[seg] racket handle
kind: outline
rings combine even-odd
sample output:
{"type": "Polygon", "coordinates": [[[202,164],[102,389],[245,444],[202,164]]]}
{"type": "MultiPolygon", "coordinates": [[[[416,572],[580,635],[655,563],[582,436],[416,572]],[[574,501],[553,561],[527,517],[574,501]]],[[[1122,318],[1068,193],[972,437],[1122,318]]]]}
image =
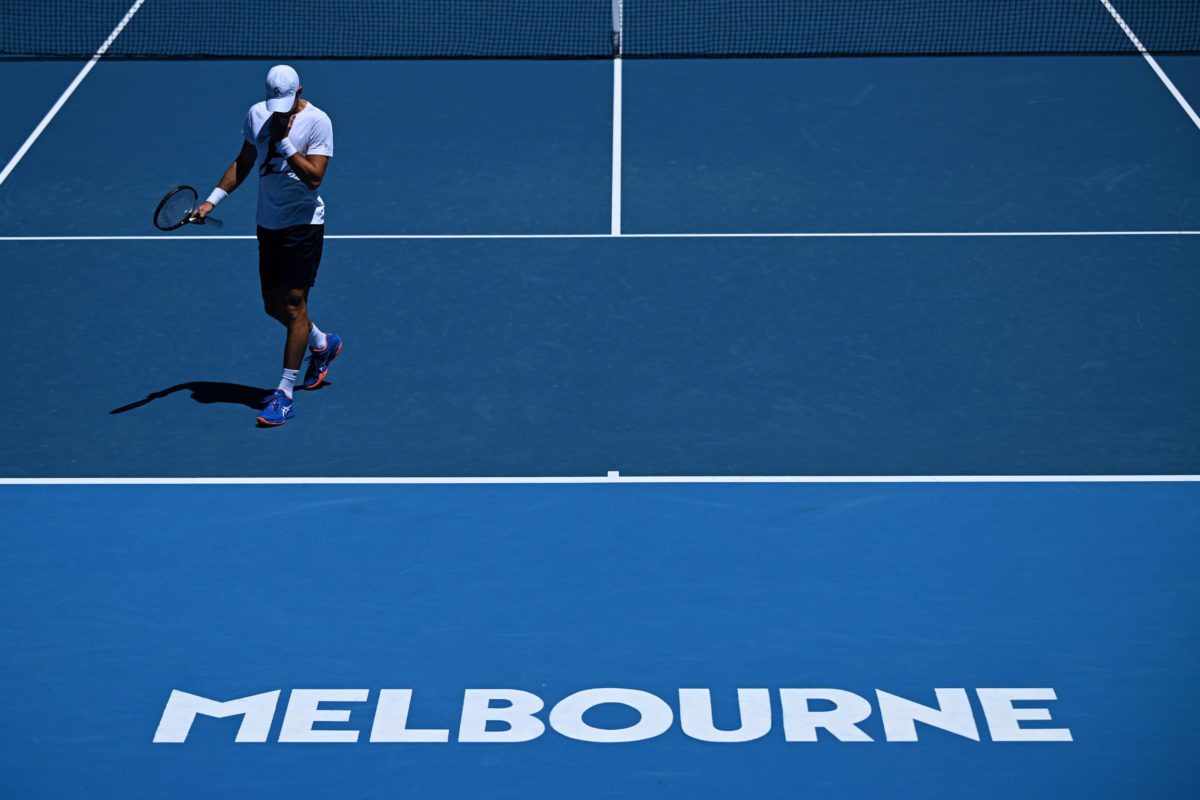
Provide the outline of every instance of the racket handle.
{"type": "Polygon", "coordinates": [[[211,225],[216,228],[220,228],[223,226],[223,222],[220,219],[209,216],[206,216],[203,220],[199,220],[200,224],[206,224],[211,225]]]}

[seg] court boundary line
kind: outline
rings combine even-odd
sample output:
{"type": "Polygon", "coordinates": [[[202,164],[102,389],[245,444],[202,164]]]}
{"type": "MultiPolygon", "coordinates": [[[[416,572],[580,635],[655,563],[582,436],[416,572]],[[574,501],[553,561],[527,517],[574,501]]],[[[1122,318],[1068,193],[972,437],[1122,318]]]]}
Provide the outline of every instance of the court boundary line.
{"type": "MultiPolygon", "coordinates": [[[[795,238],[799,239],[850,238],[994,238],[1044,237],[1199,236],[1200,230],[1103,230],[1077,231],[823,231],[801,232],[653,233],[479,234],[328,234],[326,240],[534,240],[577,239],[648,239],[795,238]]],[[[147,235],[22,235],[0,236],[0,242],[109,241],[231,241],[256,240],[256,235],[147,235]]]]}
{"type": "Polygon", "coordinates": [[[78,73],[14,155],[0,173],[0,185],[2,185],[86,77],[107,51],[144,3],[146,0],[136,0],[106,39],[78,73]]]}
{"type": "Polygon", "coordinates": [[[1109,0],[1099,0],[1103,5],[1135,47],[1186,113],[1198,129],[1200,129],[1200,117],[1142,43],[1109,0]]]}
{"type": "Polygon", "coordinates": [[[1200,482],[1200,475],[1173,474],[1151,475],[946,475],[930,476],[914,475],[806,476],[624,476],[614,472],[606,476],[578,476],[536,477],[532,476],[492,477],[129,477],[66,477],[0,478],[0,486],[28,485],[452,485],[607,484],[611,485],[634,484],[924,484],[1129,483],[1185,483],[1200,482]]]}

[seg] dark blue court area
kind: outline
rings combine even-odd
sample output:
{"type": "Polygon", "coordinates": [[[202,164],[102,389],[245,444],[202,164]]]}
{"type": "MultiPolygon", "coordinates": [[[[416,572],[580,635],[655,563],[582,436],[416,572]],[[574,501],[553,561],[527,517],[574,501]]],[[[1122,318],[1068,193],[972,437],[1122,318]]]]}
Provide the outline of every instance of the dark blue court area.
{"type": "Polygon", "coordinates": [[[340,476],[634,475],[1151,474],[1194,472],[1199,459],[1200,237],[987,239],[693,239],[332,241],[312,302],[314,318],[344,336],[346,352],[322,390],[297,395],[297,422],[278,430],[254,430],[254,407],[273,386],[281,344],[278,324],[260,313],[253,241],[23,242],[3,246],[41,265],[14,275],[17,297],[9,317],[29,345],[9,360],[42,423],[25,418],[8,433],[9,474],[25,476],[335,475],[340,476]],[[80,380],[71,348],[103,334],[107,373],[80,380]]]}
{"type": "Polygon", "coordinates": [[[0,747],[0,798],[935,798],[1195,798],[1200,608],[1200,9],[1196,0],[981,2],[534,0],[359,3],[295,0],[298,13],[262,28],[272,3],[52,0],[36,5],[0,2],[4,120],[0,125],[0,267],[4,280],[6,406],[0,460],[0,682],[12,724],[0,747]],[[332,117],[336,149],[323,185],[327,236],[310,315],[346,343],[323,388],[296,394],[296,418],[277,430],[254,424],[280,373],[283,328],[262,313],[255,241],[256,176],[213,211],[225,225],[157,231],[151,213],[166,190],[188,183],[204,198],[241,147],[241,122],[275,63],[295,65],[308,98],[332,117]]]}

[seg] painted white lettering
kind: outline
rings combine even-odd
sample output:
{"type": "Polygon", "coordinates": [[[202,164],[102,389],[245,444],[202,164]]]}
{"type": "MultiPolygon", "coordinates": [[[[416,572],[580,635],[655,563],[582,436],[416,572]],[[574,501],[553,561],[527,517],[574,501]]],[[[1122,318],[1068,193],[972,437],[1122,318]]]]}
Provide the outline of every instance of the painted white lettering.
{"type": "Polygon", "coordinates": [[[506,689],[469,689],[465,691],[458,736],[459,742],[481,742],[504,743],[524,742],[536,739],[544,733],[545,724],[534,715],[543,709],[544,703],[540,697],[525,691],[506,689]],[[488,721],[504,723],[508,727],[502,730],[487,730],[488,721]],[[492,705],[493,700],[507,703],[498,707],[492,705]]]}
{"type": "Polygon", "coordinates": [[[236,736],[235,742],[265,742],[268,736],[280,694],[279,690],[222,702],[177,690],[172,690],[153,739],[154,743],[180,743],[185,742],[197,715],[219,718],[241,715],[243,717],[236,736]]]}
{"type": "Polygon", "coordinates": [[[1053,688],[981,688],[976,690],[993,741],[1074,741],[1068,728],[1021,728],[1020,721],[1047,721],[1052,718],[1047,708],[1013,708],[1013,700],[1056,700],[1056,694],[1053,688]]]}
{"type": "Polygon", "coordinates": [[[981,740],[967,693],[963,688],[934,689],[938,707],[929,707],[881,690],[876,690],[886,741],[918,742],[916,721],[977,741],[981,740]]]}
{"type": "Polygon", "coordinates": [[[770,694],[768,689],[737,689],[740,727],[729,730],[719,729],[715,727],[710,689],[679,689],[680,702],[679,711],[681,728],[685,734],[695,739],[710,742],[747,742],[763,737],[771,730],[771,713],[770,694]]]}
{"type": "Polygon", "coordinates": [[[673,720],[673,713],[669,705],[660,698],[650,693],[638,690],[614,688],[601,688],[581,691],[568,696],[554,706],[550,714],[550,726],[564,736],[582,741],[605,743],[619,743],[639,741],[659,736],[671,727],[673,720]],[[582,718],[588,710],[603,704],[622,704],[634,709],[640,713],[640,720],[632,726],[618,729],[597,728],[586,723],[582,718]]]}
{"type": "Polygon", "coordinates": [[[359,731],[344,729],[314,729],[313,725],[318,722],[345,722],[350,719],[350,709],[321,709],[321,702],[334,702],[349,703],[366,702],[370,693],[365,689],[335,689],[305,690],[295,689],[291,692],[279,735],[278,741],[286,743],[316,742],[327,743],[352,743],[358,741],[359,731]]]}
{"type": "Polygon", "coordinates": [[[370,742],[387,743],[437,742],[448,742],[449,731],[441,729],[408,729],[407,724],[411,703],[412,689],[384,689],[380,691],[370,737],[370,742]]]}
{"type": "Polygon", "coordinates": [[[872,710],[868,701],[860,696],[843,690],[833,689],[780,689],[780,695],[786,741],[813,742],[818,740],[817,730],[824,728],[840,741],[872,741],[871,737],[856,725],[870,716],[872,710]],[[811,700],[819,700],[834,703],[834,708],[823,711],[812,711],[809,706],[811,700]]]}

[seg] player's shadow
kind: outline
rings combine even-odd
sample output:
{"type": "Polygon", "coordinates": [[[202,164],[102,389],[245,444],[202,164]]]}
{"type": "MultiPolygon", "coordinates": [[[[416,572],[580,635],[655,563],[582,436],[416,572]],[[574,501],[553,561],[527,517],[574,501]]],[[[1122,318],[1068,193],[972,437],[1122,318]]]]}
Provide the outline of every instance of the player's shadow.
{"type": "Polygon", "coordinates": [[[224,382],[202,381],[191,381],[154,392],[135,402],[110,410],[110,414],[122,414],[144,406],[155,400],[167,397],[178,392],[187,391],[191,393],[191,399],[202,404],[211,404],[222,403],[240,405],[257,410],[263,408],[265,398],[269,395],[271,390],[262,388],[224,382]]]}

